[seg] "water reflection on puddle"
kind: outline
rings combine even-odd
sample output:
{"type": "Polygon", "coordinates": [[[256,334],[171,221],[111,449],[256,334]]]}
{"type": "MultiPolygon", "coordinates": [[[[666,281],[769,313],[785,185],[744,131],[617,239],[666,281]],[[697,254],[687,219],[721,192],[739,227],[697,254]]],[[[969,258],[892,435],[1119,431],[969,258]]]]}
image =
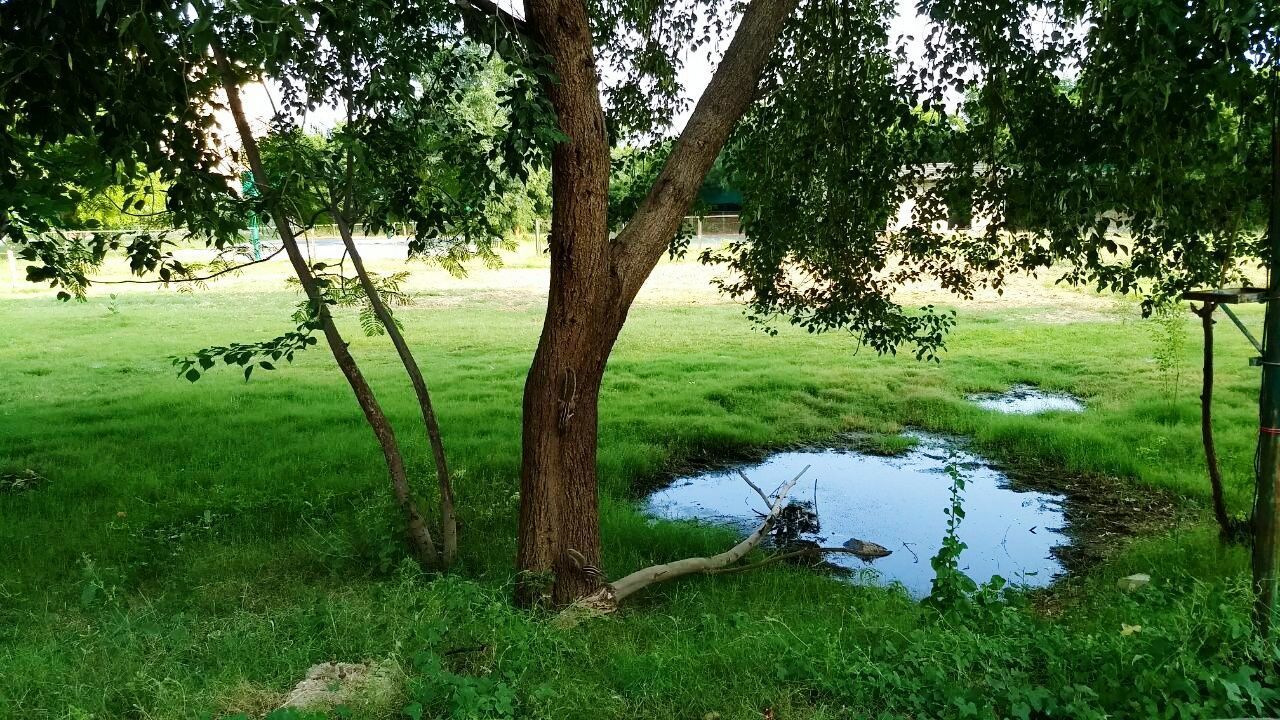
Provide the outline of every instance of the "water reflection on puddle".
{"type": "MultiPolygon", "coordinates": [[[[856,571],[872,568],[881,583],[900,582],[914,598],[928,595],[934,574],[929,561],[942,545],[952,480],[944,469],[949,462],[960,468],[967,482],[964,498],[965,516],[958,537],[969,546],[960,557],[960,568],[979,583],[999,574],[1011,582],[1037,587],[1049,584],[1064,569],[1051,553],[1053,547],[1067,544],[1061,496],[1010,489],[1007,477],[980,457],[959,449],[953,440],[925,433],[909,433],[919,442],[912,450],[891,458],[846,450],[824,449],[779,452],[760,464],[742,468],[749,477],[768,492],[792,477],[807,465],[811,466],[792,494],[794,500],[814,501],[815,484],[820,531],[802,537],[828,546],[841,545],[854,538],[881,544],[893,553],[869,564],[849,555],[830,554],[829,561],[856,571]]],[[[734,469],[679,479],[648,497],[648,512],[667,519],[695,519],[732,524],[747,531],[758,524],[762,501],[737,475],[734,469]]],[[[858,572],[854,579],[866,577],[868,573],[858,572]]]]}
{"type": "Polygon", "coordinates": [[[1044,391],[1031,385],[1019,384],[1002,393],[986,393],[970,395],[968,399],[984,409],[1009,414],[1036,414],[1046,412],[1082,412],[1085,408],[1084,403],[1074,396],[1064,393],[1056,393],[1044,391]]]}

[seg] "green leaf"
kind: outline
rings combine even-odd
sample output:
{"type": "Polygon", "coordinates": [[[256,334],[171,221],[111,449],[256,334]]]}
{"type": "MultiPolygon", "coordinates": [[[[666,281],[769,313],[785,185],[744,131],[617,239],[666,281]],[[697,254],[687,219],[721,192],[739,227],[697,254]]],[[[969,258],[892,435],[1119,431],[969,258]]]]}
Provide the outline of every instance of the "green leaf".
{"type": "Polygon", "coordinates": [[[96,7],[96,15],[101,16],[105,5],[107,0],[97,0],[96,7]]]}
{"type": "Polygon", "coordinates": [[[189,381],[193,383],[197,381],[200,377],[200,372],[194,368],[188,370],[185,374],[185,378],[189,381]]]}

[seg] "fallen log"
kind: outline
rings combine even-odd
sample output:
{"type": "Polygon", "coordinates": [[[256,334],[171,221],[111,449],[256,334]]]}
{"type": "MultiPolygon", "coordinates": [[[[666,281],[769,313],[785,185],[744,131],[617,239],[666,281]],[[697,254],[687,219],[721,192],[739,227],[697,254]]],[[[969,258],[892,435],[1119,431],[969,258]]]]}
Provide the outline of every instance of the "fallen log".
{"type": "MultiPolygon", "coordinates": [[[[807,465],[793,478],[778,488],[771,497],[739,470],[739,475],[763,500],[767,509],[760,524],[747,537],[724,552],[708,557],[693,557],[643,568],[612,582],[603,582],[599,590],[575,603],[562,612],[558,622],[562,625],[572,625],[589,616],[611,613],[627,598],[654,584],[694,574],[725,574],[753,569],[788,559],[830,553],[850,554],[868,560],[887,555],[891,552],[877,544],[855,539],[848,542],[845,547],[809,547],[791,552],[778,554],[756,563],[740,566],[733,566],[763,542],[782,510],[789,494],[801,477],[810,469],[807,465]]],[[[570,559],[580,567],[586,569],[584,556],[570,549],[570,559]]]]}

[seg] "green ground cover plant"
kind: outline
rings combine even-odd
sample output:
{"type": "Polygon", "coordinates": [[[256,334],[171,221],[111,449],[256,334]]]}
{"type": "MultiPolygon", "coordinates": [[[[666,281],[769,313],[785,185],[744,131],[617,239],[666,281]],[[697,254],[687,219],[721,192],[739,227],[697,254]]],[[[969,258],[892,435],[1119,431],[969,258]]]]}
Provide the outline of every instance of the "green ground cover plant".
{"type": "MultiPolygon", "coordinates": [[[[441,423],[455,466],[465,542],[454,574],[428,576],[406,561],[373,443],[328,355],[304,352],[292,365],[246,383],[238,371],[212,372],[195,385],[175,377],[168,357],[213,344],[272,333],[298,299],[293,293],[214,289],[204,293],[138,292],[76,305],[30,295],[0,298],[0,476],[34,472],[45,481],[0,497],[0,716],[19,718],[180,718],[267,715],[311,664],[330,660],[388,662],[400,673],[393,695],[354,701],[334,717],[761,718],[914,717],[1181,717],[1259,715],[1277,710],[1276,648],[1250,633],[1247,549],[1219,547],[1208,508],[1194,380],[1172,389],[1156,363],[1156,339],[1136,318],[1107,308],[1074,319],[1053,312],[1071,293],[1046,294],[1044,305],[1001,311],[962,305],[947,355],[937,364],[860,353],[844,338],[789,331],[767,338],[729,304],[669,299],[638,305],[611,360],[603,391],[600,468],[606,571],[612,578],[646,564],[720,551],[734,540],[731,531],[706,524],[653,521],[636,510],[635,494],[683,465],[853,432],[872,434],[887,451],[905,426],[961,434],[994,459],[1078,477],[1111,477],[1136,494],[1159,492],[1175,497],[1179,512],[1160,533],[1116,542],[1107,559],[1042,594],[997,599],[990,593],[941,609],[912,602],[902,591],[855,585],[787,566],[655,587],[614,616],[566,629],[512,605],[521,385],[542,319],[538,299],[443,291],[398,312],[437,393],[441,423]],[[963,397],[1021,382],[1076,393],[1089,405],[1083,415],[1003,416],[979,410],[963,397]],[[1117,577],[1150,572],[1152,585],[1134,594],[1115,589],[1117,577]]],[[[1222,333],[1216,419],[1229,502],[1240,513],[1250,499],[1257,380],[1244,339],[1222,333]]],[[[418,411],[389,344],[352,331],[353,343],[397,424],[412,424],[418,411]]],[[[424,459],[429,450],[419,433],[404,432],[406,453],[424,459]]],[[[1199,349],[1193,341],[1179,360],[1193,376],[1199,349]]]]}

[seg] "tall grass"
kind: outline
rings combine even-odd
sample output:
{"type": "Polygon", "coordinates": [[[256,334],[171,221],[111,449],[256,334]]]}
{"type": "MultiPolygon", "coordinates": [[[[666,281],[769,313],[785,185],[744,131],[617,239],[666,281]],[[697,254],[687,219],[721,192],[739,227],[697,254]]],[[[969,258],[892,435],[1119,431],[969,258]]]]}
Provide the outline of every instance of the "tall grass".
{"type": "MultiPolygon", "coordinates": [[[[903,594],[785,568],[657,587],[616,617],[567,631],[509,607],[518,483],[520,392],[542,318],[536,304],[480,301],[399,311],[434,390],[463,515],[461,565],[451,578],[422,577],[403,564],[376,445],[333,362],[321,348],[246,383],[237,371],[211,372],[194,385],[176,377],[166,358],[208,345],[269,336],[286,326],[294,295],[213,291],[126,293],[105,304],[61,304],[42,298],[0,300],[0,474],[31,469],[49,480],[41,488],[0,498],[0,717],[187,718],[203,712],[263,712],[316,661],[390,660],[407,675],[402,697],[359,711],[370,717],[391,716],[426,692],[428,712],[463,716],[498,712],[459,705],[461,681],[427,677],[414,658],[442,653],[457,678],[485,678],[515,694],[517,715],[554,718],[719,717],[844,717],[1018,714],[1048,687],[1056,716],[1104,711],[1138,717],[1152,707],[1123,699],[1126,686],[1192,710],[1248,712],[1255,697],[1269,704],[1269,677],[1247,675],[1268,651],[1248,640],[1243,554],[1218,548],[1202,511],[1207,496],[1193,381],[1172,392],[1153,362],[1154,340],[1135,320],[1040,323],[1034,314],[965,311],[940,365],[856,351],[847,338],[785,331],[774,339],[753,331],[733,305],[648,304],[636,308],[611,361],[601,399],[602,518],[606,569],[613,577],[647,563],[722,549],[731,538],[726,530],[685,523],[655,523],[636,512],[633,494],[682,464],[853,432],[892,433],[907,426],[972,435],[978,448],[999,460],[1034,460],[1049,471],[1105,474],[1183,497],[1196,527],[1140,541],[1057,593],[1051,617],[1029,607],[1003,611],[983,621],[990,634],[913,605],[903,594]],[[1021,382],[1077,393],[1089,404],[1086,413],[1019,417],[979,411],[963,397],[1021,382]],[[1135,598],[1113,589],[1115,576],[1151,571],[1156,589],[1135,598]],[[1176,689],[1133,663],[1167,663],[1167,673],[1206,674],[1176,689]],[[1149,629],[1120,636],[1121,623],[1149,629]]],[[[1222,332],[1217,390],[1219,451],[1234,511],[1245,511],[1250,495],[1257,381],[1244,341],[1222,332]]],[[[344,319],[356,353],[395,423],[424,495],[431,494],[430,463],[411,392],[385,339],[360,337],[353,317],[344,319]]],[[[1186,377],[1194,377],[1197,342],[1182,350],[1186,377]]]]}

